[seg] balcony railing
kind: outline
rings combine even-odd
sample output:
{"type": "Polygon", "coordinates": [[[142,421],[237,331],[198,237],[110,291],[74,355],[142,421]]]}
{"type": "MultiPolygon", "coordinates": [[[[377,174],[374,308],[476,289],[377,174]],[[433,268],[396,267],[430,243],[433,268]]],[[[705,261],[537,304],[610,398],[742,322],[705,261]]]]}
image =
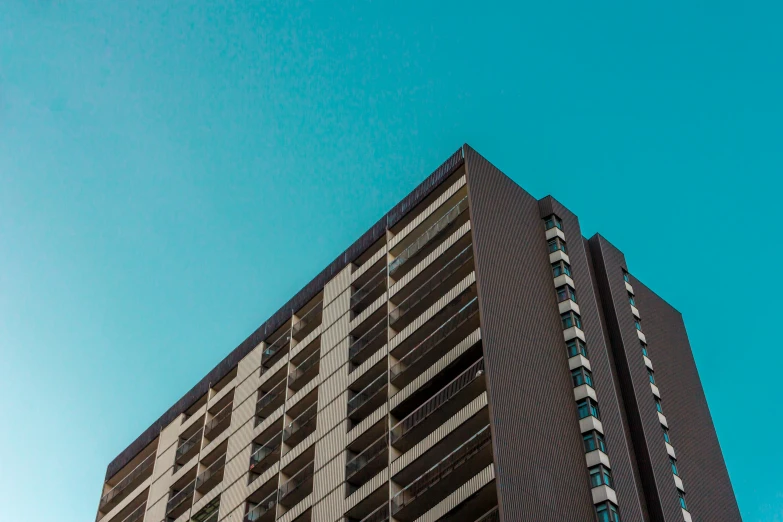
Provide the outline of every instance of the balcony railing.
{"type": "Polygon", "coordinates": [[[395,514],[408,505],[442,480],[449,476],[451,472],[465,463],[491,442],[489,426],[486,426],[422,475],[394,496],[392,500],[392,514],[395,514]]]}
{"type": "Polygon", "coordinates": [[[255,411],[257,416],[261,414],[267,406],[269,406],[275,399],[279,397],[281,393],[285,390],[285,379],[283,379],[269,391],[259,398],[257,402],[255,411]]]}
{"type": "Polygon", "coordinates": [[[391,428],[391,443],[395,442],[438,410],[447,402],[478,378],[484,370],[484,361],[483,358],[474,363],[433,396],[391,428]]]}
{"type": "Polygon", "coordinates": [[[418,288],[401,302],[397,307],[390,312],[389,317],[390,325],[393,324],[403,316],[412,308],[423,300],[442,284],[445,281],[473,258],[472,245],[469,245],[433,275],[418,288]]]}
{"type": "Polygon", "coordinates": [[[286,497],[290,495],[299,488],[307,481],[313,477],[314,473],[314,461],[312,461],[296,473],[280,487],[279,492],[278,502],[282,502],[286,497]]]}
{"type": "Polygon", "coordinates": [[[196,489],[199,489],[203,485],[216,477],[223,472],[226,460],[226,454],[224,453],[196,478],[196,489]]]}
{"type": "Polygon", "coordinates": [[[292,421],[284,431],[283,436],[283,440],[286,441],[298,432],[302,431],[312,423],[315,421],[317,412],[317,402],[309,407],[302,413],[292,421]]]}
{"type": "Polygon", "coordinates": [[[499,511],[499,507],[493,507],[490,511],[486,513],[474,522],[500,522],[499,511]]]}
{"type": "Polygon", "coordinates": [[[478,301],[476,296],[463,306],[440,326],[406,354],[390,369],[390,378],[392,382],[397,378],[408,368],[428,353],[442,341],[468,320],[472,315],[478,311],[478,301]]]}
{"type": "Polygon", "coordinates": [[[251,470],[265,459],[269,455],[275,452],[280,447],[282,440],[282,431],[279,431],[266,442],[254,451],[251,456],[249,469],[251,470]]]}
{"type": "Polygon", "coordinates": [[[131,513],[120,522],[138,522],[143,520],[145,514],[146,508],[146,501],[139,506],[131,513]]]}
{"type": "Polygon", "coordinates": [[[378,377],[348,400],[348,414],[349,416],[386,386],[388,382],[388,377],[385,371],[383,374],[378,377]]]}
{"type": "Polygon", "coordinates": [[[382,336],[385,344],[387,332],[387,318],[383,317],[382,319],[361,336],[354,341],[349,348],[349,360],[353,360],[355,358],[369,345],[382,336]]]}
{"type": "Polygon", "coordinates": [[[388,443],[388,438],[386,434],[385,434],[346,463],[346,479],[349,480],[358,472],[363,469],[377,458],[387,453],[388,443]]]}
{"type": "Polygon", "coordinates": [[[323,309],[322,302],[317,304],[301,317],[292,327],[292,336],[295,337],[308,326],[316,326],[321,323],[323,309]]]}
{"type": "Polygon", "coordinates": [[[289,344],[291,336],[289,331],[286,331],[272,343],[263,350],[261,359],[262,373],[266,368],[266,364],[270,361],[289,344]]]}
{"type": "Polygon", "coordinates": [[[152,472],[152,467],[155,461],[155,454],[153,453],[148,456],[111,489],[103,495],[100,501],[100,508],[102,509],[119,496],[124,493],[127,488],[147,472],[152,472]]]}
{"type": "Polygon", "coordinates": [[[277,491],[274,491],[266,498],[258,503],[248,510],[242,522],[254,522],[264,516],[268,512],[276,507],[277,501],[277,491]]]}
{"type": "Polygon", "coordinates": [[[175,453],[175,461],[179,462],[181,458],[185,455],[198,444],[200,443],[203,431],[203,427],[193,434],[186,440],[179,445],[175,453]]]}
{"type": "Polygon", "coordinates": [[[389,264],[389,274],[392,275],[402,265],[418,253],[435,238],[437,237],[453,223],[462,212],[468,208],[468,198],[466,196],[455,205],[442,217],[422,234],[397,257],[393,262],[389,264]]]}
{"type": "Polygon", "coordinates": [[[181,490],[172,496],[171,496],[166,505],[166,513],[167,515],[183,504],[186,501],[190,498],[192,498],[195,487],[195,479],[189,483],[181,490]]]}
{"type": "Polygon", "coordinates": [[[316,350],[316,351],[299,364],[288,376],[288,385],[291,386],[309,370],[319,363],[320,359],[320,350],[316,350]]]}
{"type": "Polygon", "coordinates": [[[222,423],[230,419],[232,413],[233,403],[230,403],[225,406],[216,414],[213,417],[210,421],[206,423],[204,430],[204,435],[206,438],[210,438],[214,431],[219,429],[222,423]]]}
{"type": "Polygon", "coordinates": [[[361,522],[387,522],[389,519],[389,506],[388,501],[375,510],[360,521],[361,522]]]}
{"type": "Polygon", "coordinates": [[[350,299],[350,307],[352,309],[362,303],[367,296],[372,294],[379,286],[386,283],[386,265],[380,271],[373,276],[361,287],[353,292],[350,299]]]}

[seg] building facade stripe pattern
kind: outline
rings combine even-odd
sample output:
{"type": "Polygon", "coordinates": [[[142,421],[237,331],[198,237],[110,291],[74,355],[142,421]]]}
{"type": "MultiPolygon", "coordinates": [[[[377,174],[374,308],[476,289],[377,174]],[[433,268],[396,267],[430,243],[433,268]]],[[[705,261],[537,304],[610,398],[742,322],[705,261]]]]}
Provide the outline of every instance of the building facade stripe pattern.
{"type": "Polygon", "coordinates": [[[225,522],[599,521],[738,521],[740,517],[682,323],[658,296],[638,298],[648,309],[643,333],[635,288],[647,289],[627,272],[623,255],[600,236],[583,239],[577,218],[553,198],[535,199],[466,144],[279,310],[109,464],[95,520],[106,522],[225,522]],[[660,389],[665,391],[672,418],[664,417],[660,389]],[[648,335],[657,355],[655,365],[646,344],[648,335]],[[682,477],[689,479],[687,505],[682,477]],[[707,497],[721,493],[718,503],[707,497]]]}

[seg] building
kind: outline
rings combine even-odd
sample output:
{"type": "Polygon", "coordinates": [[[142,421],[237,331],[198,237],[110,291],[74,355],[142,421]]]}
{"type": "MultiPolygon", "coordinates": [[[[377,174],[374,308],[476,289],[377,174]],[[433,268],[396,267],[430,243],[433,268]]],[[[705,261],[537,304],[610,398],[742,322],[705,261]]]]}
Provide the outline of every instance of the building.
{"type": "Polygon", "coordinates": [[[221,521],[233,522],[532,521],[734,522],[741,519],[680,314],[633,276],[621,252],[600,235],[584,239],[577,217],[551,197],[536,200],[466,144],[243,342],[109,465],[97,516],[102,522],[221,521]]]}

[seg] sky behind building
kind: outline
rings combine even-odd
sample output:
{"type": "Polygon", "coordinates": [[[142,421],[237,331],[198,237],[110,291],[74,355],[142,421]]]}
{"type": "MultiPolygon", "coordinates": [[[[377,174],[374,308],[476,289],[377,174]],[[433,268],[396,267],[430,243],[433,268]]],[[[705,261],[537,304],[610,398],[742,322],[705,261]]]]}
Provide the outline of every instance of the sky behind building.
{"type": "Polygon", "coordinates": [[[468,4],[459,2],[441,6],[420,2],[329,4],[192,2],[184,6],[10,1],[0,13],[0,356],[4,377],[0,382],[0,486],[1,520],[20,521],[36,517],[78,522],[93,518],[106,464],[253,330],[455,150],[467,141],[535,197],[551,194],[577,214],[588,237],[598,230],[623,251],[634,274],[682,312],[744,520],[783,521],[783,458],[777,438],[781,428],[774,335],[781,323],[767,291],[781,254],[781,225],[774,214],[782,187],[783,98],[781,7],[768,1],[745,6],[727,2],[681,6],[468,4]]]}

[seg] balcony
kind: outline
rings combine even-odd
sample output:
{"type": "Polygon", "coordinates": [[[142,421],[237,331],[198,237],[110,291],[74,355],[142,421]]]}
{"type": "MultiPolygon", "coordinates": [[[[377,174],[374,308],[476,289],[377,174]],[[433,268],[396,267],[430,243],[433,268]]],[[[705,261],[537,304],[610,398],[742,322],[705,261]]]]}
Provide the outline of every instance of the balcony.
{"type": "Polygon", "coordinates": [[[250,458],[249,469],[253,474],[261,474],[280,458],[280,453],[283,433],[282,430],[276,433],[272,436],[264,443],[259,445],[253,451],[250,458]]]}
{"type": "Polygon", "coordinates": [[[316,427],[317,407],[317,400],[311,405],[305,411],[297,416],[283,431],[283,441],[291,448],[293,448],[308,436],[315,431],[316,427]]]}
{"type": "Polygon", "coordinates": [[[134,468],[111,489],[103,495],[98,506],[100,511],[107,512],[114,507],[145,480],[152,475],[153,468],[155,461],[155,453],[153,452],[134,468]]]}
{"type": "Polygon", "coordinates": [[[222,481],[224,472],[226,458],[226,454],[224,453],[215,459],[202,473],[197,476],[195,487],[198,492],[204,495],[222,481]]]}
{"type": "Polygon", "coordinates": [[[376,312],[367,320],[375,320],[371,327],[365,331],[361,331],[358,327],[353,334],[354,340],[349,347],[349,359],[354,368],[368,359],[387,343],[388,332],[387,323],[387,317],[383,310],[376,312]]]}
{"type": "Polygon", "coordinates": [[[263,393],[257,401],[255,411],[256,420],[255,423],[256,426],[281,406],[283,405],[285,398],[286,384],[286,380],[283,379],[272,387],[269,391],[263,393]]]}
{"type": "Polygon", "coordinates": [[[424,473],[406,486],[392,498],[392,514],[394,518],[404,522],[416,519],[462,485],[492,462],[490,427],[486,426],[424,473]]]}
{"type": "Polygon", "coordinates": [[[287,352],[290,346],[291,335],[288,329],[286,329],[271,343],[263,350],[261,358],[261,374],[265,373],[279,358],[287,352]]]}
{"type": "Polygon", "coordinates": [[[129,514],[119,522],[141,522],[144,517],[146,509],[146,501],[140,505],[136,508],[129,514]]]}
{"type": "MultiPolygon", "coordinates": [[[[409,260],[421,254],[425,251],[430,252],[439,243],[435,240],[444,236],[444,231],[454,228],[454,225],[460,225],[468,220],[468,213],[464,211],[468,209],[468,198],[466,196],[448,210],[432,225],[419,235],[411,242],[407,244],[407,238],[402,242],[406,244],[403,251],[388,265],[389,275],[398,280],[410,269],[407,265],[409,260]]],[[[392,254],[401,246],[399,245],[393,249],[392,254]]]]}
{"type": "Polygon", "coordinates": [[[444,387],[437,392],[420,406],[391,428],[390,436],[392,445],[397,449],[404,452],[411,448],[444,422],[450,418],[482,393],[485,389],[485,379],[483,378],[484,362],[483,358],[471,365],[444,387]]]}
{"type": "Polygon", "coordinates": [[[220,496],[218,496],[200,509],[190,520],[190,522],[217,522],[219,517],[220,500],[220,496]]]}
{"type": "Polygon", "coordinates": [[[347,462],[346,467],[346,480],[352,485],[358,488],[369,480],[388,465],[388,434],[385,433],[369,446],[347,462]]]}
{"type": "Polygon", "coordinates": [[[203,433],[203,428],[200,428],[196,431],[185,440],[180,442],[175,454],[175,463],[180,466],[186,464],[194,456],[199,452],[203,433]]]}
{"type": "Polygon", "coordinates": [[[419,284],[412,292],[404,292],[405,297],[399,303],[389,314],[389,325],[399,332],[404,328],[458,282],[468,275],[473,269],[473,251],[471,244],[460,251],[433,274],[421,274],[427,277],[420,285],[415,279],[408,285],[419,284]],[[445,290],[438,292],[441,287],[445,290]]]}
{"type": "MultiPolygon", "coordinates": [[[[441,318],[446,316],[441,325],[417,344],[404,353],[390,369],[390,380],[393,385],[401,389],[412,381],[434,362],[446,353],[479,326],[478,315],[479,308],[477,298],[472,296],[466,304],[463,299],[458,299],[451,303],[442,313],[438,314],[441,318]]],[[[406,347],[397,346],[394,351],[397,354],[403,353],[406,347]]]]}
{"type": "Polygon", "coordinates": [[[319,301],[303,314],[293,325],[291,331],[291,335],[295,341],[301,341],[321,324],[322,320],[323,302],[319,301]]]}
{"type": "Polygon", "coordinates": [[[365,517],[360,520],[360,522],[389,522],[389,504],[390,503],[386,502],[374,511],[365,517]]]}
{"type": "Polygon", "coordinates": [[[270,522],[275,520],[276,514],[277,498],[278,492],[274,491],[264,499],[257,503],[250,506],[242,521],[244,522],[270,522]]]}
{"type": "Polygon", "coordinates": [[[204,438],[208,440],[213,440],[229,427],[231,420],[233,406],[233,402],[230,402],[215,414],[211,420],[206,423],[204,430],[204,438]]]}
{"type": "Polygon", "coordinates": [[[384,263],[381,269],[376,272],[366,281],[361,281],[361,286],[355,289],[350,299],[350,307],[353,312],[358,315],[386,291],[387,287],[387,268],[384,263]]]}
{"type": "Polygon", "coordinates": [[[385,393],[388,385],[388,376],[385,371],[371,382],[359,392],[355,392],[348,401],[348,417],[356,424],[366,417],[387,400],[388,393],[385,393]]]}
{"type": "Polygon", "coordinates": [[[195,480],[191,480],[189,483],[176,493],[172,492],[166,506],[166,517],[173,520],[177,518],[190,508],[192,506],[194,490],[195,490],[195,480]]]}
{"type": "Polygon", "coordinates": [[[288,508],[292,507],[313,491],[314,462],[311,461],[284,483],[281,486],[278,493],[278,503],[288,508]]]}
{"type": "Polygon", "coordinates": [[[300,390],[314,378],[318,375],[320,363],[320,350],[316,349],[294,368],[288,377],[288,387],[295,391],[300,390]]]}

